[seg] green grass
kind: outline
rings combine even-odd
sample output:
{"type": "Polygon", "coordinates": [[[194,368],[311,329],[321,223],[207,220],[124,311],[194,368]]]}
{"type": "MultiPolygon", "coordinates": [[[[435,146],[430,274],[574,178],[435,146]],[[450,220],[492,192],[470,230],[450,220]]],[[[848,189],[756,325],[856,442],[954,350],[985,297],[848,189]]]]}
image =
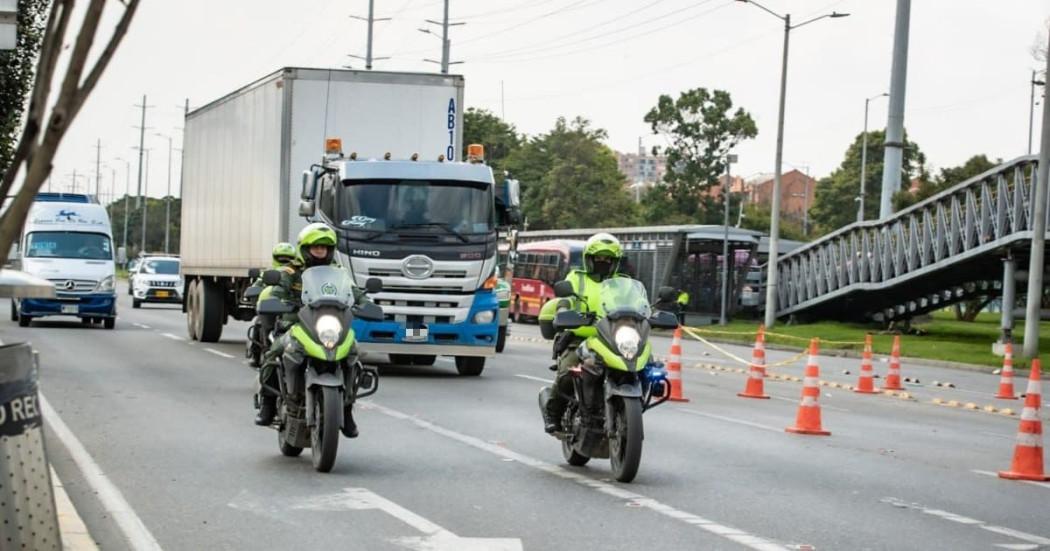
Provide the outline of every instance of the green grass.
{"type": "MultiPolygon", "coordinates": [[[[956,321],[951,311],[941,311],[933,314],[929,321],[913,324],[913,328],[921,331],[920,335],[902,335],[901,356],[965,363],[990,367],[1002,367],[1002,358],[991,354],[991,345],[999,337],[999,314],[982,313],[973,323],[956,321]]],[[[834,322],[819,322],[808,324],[790,325],[778,324],[772,332],[789,336],[767,335],[767,343],[804,348],[809,338],[820,337],[822,349],[844,349],[860,351],[866,333],[871,332],[873,336],[873,349],[876,354],[887,355],[891,351],[893,335],[881,332],[880,326],[874,325],[834,322]]],[[[720,340],[751,343],[759,321],[739,320],[731,322],[725,329],[715,326],[702,327],[701,331],[747,332],[751,335],[711,334],[720,340]]],[[[1050,322],[1041,322],[1040,327],[1040,357],[1043,365],[1050,365],[1050,322]]],[[[1014,331],[1015,345],[1015,356],[1020,356],[1024,330],[1023,320],[1016,322],[1014,331]]],[[[1014,366],[1028,365],[1023,359],[1017,358],[1014,366]]]]}

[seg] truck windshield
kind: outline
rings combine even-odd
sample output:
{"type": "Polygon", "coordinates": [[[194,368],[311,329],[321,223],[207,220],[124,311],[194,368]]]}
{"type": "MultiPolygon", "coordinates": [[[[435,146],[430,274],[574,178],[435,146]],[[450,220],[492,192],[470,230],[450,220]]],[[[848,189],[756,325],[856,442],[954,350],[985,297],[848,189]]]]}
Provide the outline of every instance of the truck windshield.
{"type": "Polygon", "coordinates": [[[338,218],[343,228],[377,231],[429,227],[443,227],[457,234],[474,234],[491,232],[493,225],[492,216],[493,202],[489,184],[479,182],[434,180],[390,180],[347,181],[338,201],[338,218]]]}
{"type": "Polygon", "coordinates": [[[112,260],[112,254],[110,238],[103,234],[75,232],[33,232],[28,235],[26,247],[26,257],[37,258],[54,258],[104,260],[112,260]]]}

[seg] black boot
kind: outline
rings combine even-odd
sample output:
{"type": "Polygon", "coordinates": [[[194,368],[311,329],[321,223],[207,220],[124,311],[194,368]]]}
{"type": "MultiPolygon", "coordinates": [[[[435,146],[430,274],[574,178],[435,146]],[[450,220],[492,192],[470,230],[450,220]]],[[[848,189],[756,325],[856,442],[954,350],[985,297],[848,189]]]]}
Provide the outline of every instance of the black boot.
{"type": "Polygon", "coordinates": [[[347,407],[344,412],[343,426],[340,428],[343,435],[349,438],[355,438],[359,436],[358,428],[353,418],[351,407],[347,407]]]}
{"type": "Polygon", "coordinates": [[[270,426],[273,422],[277,412],[276,397],[266,392],[262,392],[260,396],[260,406],[255,420],[255,424],[261,426],[270,426]]]}
{"type": "Polygon", "coordinates": [[[556,388],[551,393],[543,412],[546,433],[551,434],[563,431],[562,420],[567,404],[566,399],[560,395],[556,388]]]}

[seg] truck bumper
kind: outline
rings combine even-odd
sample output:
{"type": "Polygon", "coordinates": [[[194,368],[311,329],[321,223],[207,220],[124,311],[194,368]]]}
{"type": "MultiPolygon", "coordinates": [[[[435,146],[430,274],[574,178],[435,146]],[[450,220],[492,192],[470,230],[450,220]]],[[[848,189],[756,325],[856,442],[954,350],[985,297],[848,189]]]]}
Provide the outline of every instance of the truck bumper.
{"type": "Polygon", "coordinates": [[[499,305],[491,292],[478,292],[466,322],[457,323],[432,323],[426,325],[426,335],[420,335],[417,327],[413,332],[415,336],[409,336],[408,328],[405,323],[396,321],[368,322],[358,319],[353,320],[353,328],[362,351],[369,353],[392,353],[463,356],[493,356],[498,335],[499,323],[499,305]],[[472,322],[474,316],[483,311],[489,311],[493,313],[491,321],[483,324],[472,322]]]}
{"type": "Polygon", "coordinates": [[[23,299],[19,301],[19,312],[23,315],[34,317],[39,317],[55,315],[63,315],[79,317],[105,318],[116,317],[116,298],[114,293],[92,293],[94,294],[78,295],[74,297],[63,297],[59,299],[23,299]],[[76,311],[71,311],[74,306],[76,311]]]}

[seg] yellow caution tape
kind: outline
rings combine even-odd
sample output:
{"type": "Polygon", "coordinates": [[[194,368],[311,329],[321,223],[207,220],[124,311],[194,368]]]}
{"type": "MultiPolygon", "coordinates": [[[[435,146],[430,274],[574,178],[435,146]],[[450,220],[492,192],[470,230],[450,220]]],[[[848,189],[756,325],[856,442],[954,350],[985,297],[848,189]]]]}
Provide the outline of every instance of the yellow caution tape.
{"type": "MultiPolygon", "coordinates": [[[[683,330],[689,330],[698,333],[713,335],[748,336],[754,336],[758,333],[756,331],[738,332],[689,327],[683,326],[683,330]]],[[[806,342],[810,341],[811,337],[802,337],[774,332],[766,331],[764,335],[785,339],[806,342]]],[[[838,345],[862,346],[866,343],[862,341],[837,341],[821,339],[820,342],[829,344],[838,345]]]]}
{"type": "MultiPolygon", "coordinates": [[[[751,361],[744,359],[700,336],[694,328],[683,326],[683,330],[693,338],[705,344],[728,358],[744,365],[751,366],[751,361]]],[[[765,368],[771,368],[784,366],[794,364],[807,354],[807,351],[803,351],[787,359],[766,365],[765,368]]]]}

